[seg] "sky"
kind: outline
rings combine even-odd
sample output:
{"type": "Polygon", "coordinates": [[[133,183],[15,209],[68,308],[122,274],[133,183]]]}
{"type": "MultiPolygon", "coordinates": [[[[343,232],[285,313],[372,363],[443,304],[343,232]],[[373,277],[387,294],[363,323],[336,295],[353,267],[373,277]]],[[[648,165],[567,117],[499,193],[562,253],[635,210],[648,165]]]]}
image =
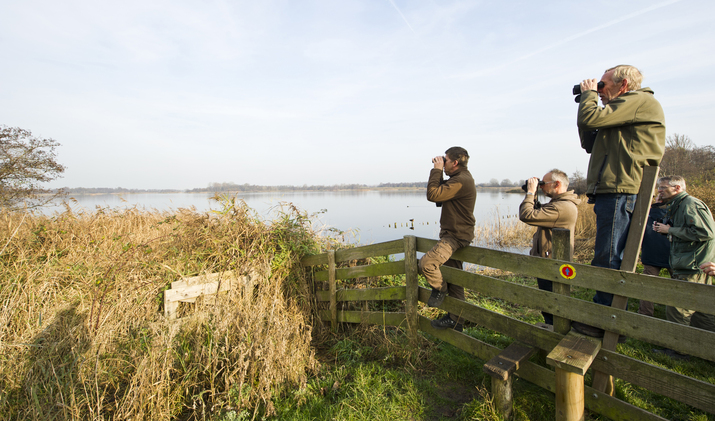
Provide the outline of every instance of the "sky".
{"type": "Polygon", "coordinates": [[[710,121],[715,115],[715,4],[712,0],[474,1],[433,0],[247,1],[126,0],[119,2],[76,0],[0,0],[0,125],[30,130],[35,136],[59,141],[58,161],[68,169],[47,187],[118,187],[142,189],[192,189],[219,183],[270,185],[324,185],[427,181],[433,158],[452,146],[466,147],[470,155],[469,168],[477,183],[497,179],[523,180],[557,167],[569,174],[587,171],[588,155],[579,146],[572,86],[587,78],[600,79],[605,69],[618,64],[633,64],[644,73],[643,87],[651,87],[665,110],[667,133],[687,135],[698,146],[715,145],[710,121]]]}

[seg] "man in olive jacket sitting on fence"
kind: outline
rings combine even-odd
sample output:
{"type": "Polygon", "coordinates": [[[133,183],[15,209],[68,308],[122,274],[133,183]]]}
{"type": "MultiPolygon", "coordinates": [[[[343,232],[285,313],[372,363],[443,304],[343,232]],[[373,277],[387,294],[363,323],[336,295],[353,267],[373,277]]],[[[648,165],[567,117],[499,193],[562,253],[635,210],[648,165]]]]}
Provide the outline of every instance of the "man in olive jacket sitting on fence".
{"type": "MultiPolygon", "coordinates": [[[[552,228],[563,228],[571,231],[571,245],[573,249],[573,235],[578,213],[578,205],[581,201],[573,191],[568,191],[569,182],[568,177],[565,173],[557,169],[553,169],[544,176],[541,183],[536,177],[529,178],[526,184],[526,195],[519,209],[519,219],[523,222],[538,228],[534,235],[530,255],[548,258],[552,258],[552,228]],[[550,202],[542,205],[534,199],[539,185],[547,197],[551,198],[550,202]]],[[[553,331],[553,314],[546,312],[542,312],[545,324],[539,326],[553,331]]],[[[540,290],[553,291],[552,281],[536,278],[540,290]]]]}
{"type": "MultiPolygon", "coordinates": [[[[460,147],[450,147],[443,156],[436,156],[431,160],[434,166],[430,173],[427,188],[427,199],[441,207],[439,242],[419,260],[419,269],[433,289],[428,301],[429,307],[439,307],[447,295],[459,300],[464,300],[464,287],[444,282],[440,269],[442,265],[462,269],[462,262],[450,258],[452,254],[459,249],[469,245],[475,236],[475,223],[474,210],[476,199],[476,186],[473,178],[467,167],[469,156],[467,151],[460,147]],[[451,178],[444,181],[443,172],[451,178]]],[[[463,327],[458,315],[448,314],[443,317],[432,321],[432,326],[439,329],[452,328],[461,332],[463,327]]]]}

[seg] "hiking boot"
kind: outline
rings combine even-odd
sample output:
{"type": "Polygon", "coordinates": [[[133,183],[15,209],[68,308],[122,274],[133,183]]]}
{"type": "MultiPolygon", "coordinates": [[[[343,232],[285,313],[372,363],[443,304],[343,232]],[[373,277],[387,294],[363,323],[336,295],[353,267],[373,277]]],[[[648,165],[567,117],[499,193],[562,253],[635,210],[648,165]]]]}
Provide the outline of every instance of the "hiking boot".
{"type": "Polygon", "coordinates": [[[447,291],[443,292],[433,288],[430,296],[427,302],[428,307],[438,307],[441,305],[448,293],[447,291]]]}
{"type": "Polygon", "coordinates": [[[683,361],[688,361],[690,360],[690,356],[688,354],[684,354],[671,349],[666,348],[664,349],[652,349],[652,352],[660,354],[664,354],[672,358],[673,359],[683,361]]]}
{"type": "Polygon", "coordinates": [[[552,332],[554,331],[554,327],[553,324],[549,324],[541,322],[538,322],[534,325],[541,328],[552,332]]]}
{"type": "Polygon", "coordinates": [[[446,329],[450,328],[455,330],[459,332],[463,332],[463,324],[455,322],[456,321],[452,320],[449,314],[447,314],[441,318],[435,319],[431,321],[431,326],[436,329],[446,329]]]}
{"type": "MultiPolygon", "coordinates": [[[[604,334],[604,330],[597,327],[592,326],[575,321],[572,321],[571,327],[579,333],[588,336],[598,338],[603,338],[604,334]]],[[[619,335],[617,342],[620,343],[625,343],[627,338],[623,335],[619,335]]]]}
{"type": "Polygon", "coordinates": [[[604,335],[604,330],[597,327],[592,326],[575,321],[573,321],[571,325],[572,329],[573,329],[577,332],[587,336],[598,338],[602,338],[604,335]]]}

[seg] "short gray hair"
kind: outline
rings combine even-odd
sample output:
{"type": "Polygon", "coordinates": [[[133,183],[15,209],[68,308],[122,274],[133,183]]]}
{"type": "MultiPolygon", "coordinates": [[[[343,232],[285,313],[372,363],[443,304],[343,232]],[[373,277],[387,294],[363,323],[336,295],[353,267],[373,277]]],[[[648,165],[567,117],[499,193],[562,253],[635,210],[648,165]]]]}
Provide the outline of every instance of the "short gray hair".
{"type": "Polygon", "coordinates": [[[682,191],[686,191],[686,184],[685,179],[681,176],[676,175],[672,176],[662,177],[658,179],[658,184],[665,183],[672,187],[679,186],[681,187],[682,191]]]}
{"type": "Polygon", "coordinates": [[[622,79],[627,79],[628,83],[627,89],[630,91],[636,90],[641,88],[641,84],[643,79],[643,75],[636,67],[629,65],[619,65],[613,67],[606,70],[606,73],[612,70],[614,71],[612,78],[613,82],[618,85],[624,80],[622,79]]]}
{"type": "Polygon", "coordinates": [[[553,169],[548,172],[552,174],[552,181],[559,181],[566,188],[568,188],[569,184],[569,180],[567,174],[560,170],[556,169],[553,169]]]}

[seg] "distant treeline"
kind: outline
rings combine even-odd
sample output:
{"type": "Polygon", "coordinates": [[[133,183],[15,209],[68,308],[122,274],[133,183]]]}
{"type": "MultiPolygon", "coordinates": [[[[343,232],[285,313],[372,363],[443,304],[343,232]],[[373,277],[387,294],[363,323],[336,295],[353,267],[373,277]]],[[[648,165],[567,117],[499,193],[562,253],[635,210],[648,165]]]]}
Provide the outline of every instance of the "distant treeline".
{"type": "Polygon", "coordinates": [[[79,195],[84,194],[101,194],[124,193],[175,193],[182,192],[185,190],[169,189],[131,189],[119,187],[115,188],[108,188],[104,187],[92,188],[77,187],[77,188],[64,187],[61,190],[69,194],[75,194],[79,195]]]}
{"type": "MultiPolygon", "coordinates": [[[[421,181],[418,182],[381,183],[377,185],[355,184],[321,185],[307,185],[297,186],[287,185],[267,186],[255,185],[246,183],[242,184],[228,183],[211,183],[206,187],[182,190],[176,189],[131,189],[119,187],[115,188],[102,187],[96,188],[86,188],[82,187],[74,188],[65,187],[62,190],[68,194],[73,194],[77,195],[86,194],[152,193],[199,193],[256,192],[295,191],[334,191],[357,190],[380,189],[411,188],[427,188],[427,181],[421,181]]],[[[479,187],[504,187],[512,185],[511,183],[480,183],[476,185],[479,187]]]]}
{"type": "Polygon", "coordinates": [[[412,183],[382,183],[376,186],[372,186],[364,184],[315,185],[311,185],[293,186],[289,185],[267,186],[254,185],[245,183],[240,185],[232,183],[211,183],[207,188],[197,188],[186,191],[189,192],[259,192],[282,191],[328,191],[351,190],[363,190],[375,188],[426,187],[426,182],[414,182],[412,183]]]}

